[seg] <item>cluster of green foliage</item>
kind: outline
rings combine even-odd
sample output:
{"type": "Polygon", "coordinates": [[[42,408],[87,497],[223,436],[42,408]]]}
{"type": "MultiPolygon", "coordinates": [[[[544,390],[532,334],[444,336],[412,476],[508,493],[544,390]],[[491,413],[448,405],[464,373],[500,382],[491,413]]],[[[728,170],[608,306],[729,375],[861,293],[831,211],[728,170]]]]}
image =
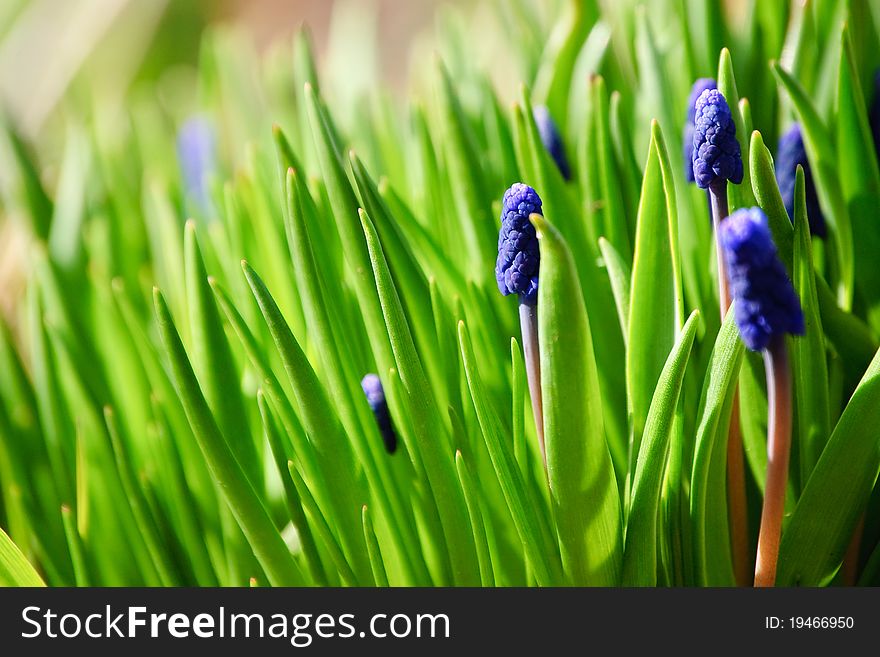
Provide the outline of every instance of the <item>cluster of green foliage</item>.
{"type": "Polygon", "coordinates": [[[351,106],[333,104],[347,80],[320,82],[306,32],[261,63],[224,30],[204,36],[197,75],[199,109],[220,139],[206,203],[185,190],[175,152],[176,109],[157,103],[154,88],[134,93],[124,121],[104,125],[100,107],[71,121],[60,164],[49,171],[10,126],[5,143],[16,174],[3,199],[4,216],[27,234],[24,294],[0,329],[0,547],[0,583],[67,585],[531,585],[733,585],[725,477],[727,431],[736,388],[748,470],[749,526],[756,533],[766,461],[767,399],[760,356],[745,351],[731,317],[719,319],[711,229],[704,193],[685,183],[679,148],[689,88],[695,77],[715,76],[734,113],[746,171],[742,185],[730,185],[730,207],[761,206],[805,311],[806,336],[790,339],[794,384],[793,454],[778,583],[819,586],[847,579],[839,572],[851,542],[860,583],[880,583],[880,357],[876,356],[880,328],[880,176],[866,114],[880,52],[880,8],[867,0],[749,1],[741,18],[726,16],[714,0],[647,2],[494,2],[477,24],[451,9],[438,24],[438,58],[414,68],[415,98],[402,104],[376,89],[351,106]],[[514,300],[498,295],[493,275],[501,194],[519,179],[537,188],[544,201],[538,310],[548,469],[544,472],[531,415],[514,300]],[[770,155],[779,132],[795,119],[802,123],[830,238],[810,239],[801,178],[793,223],[784,211],[770,155]],[[389,456],[359,384],[368,371],[382,378],[401,447],[389,456]],[[547,105],[564,135],[575,178],[566,183],[539,141],[532,103],[547,105]],[[479,39],[496,43],[527,84],[500,94],[473,54],[479,39]]]}

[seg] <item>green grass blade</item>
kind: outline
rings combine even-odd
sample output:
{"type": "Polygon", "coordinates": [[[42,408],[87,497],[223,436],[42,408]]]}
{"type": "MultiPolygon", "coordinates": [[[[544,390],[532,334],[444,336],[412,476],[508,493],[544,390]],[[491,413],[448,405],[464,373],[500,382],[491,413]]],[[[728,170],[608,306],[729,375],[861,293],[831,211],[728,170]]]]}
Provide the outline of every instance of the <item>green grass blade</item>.
{"type": "Polygon", "coordinates": [[[622,552],[621,506],[609,449],[606,442],[601,398],[589,322],[571,251],[557,230],[541,215],[532,215],[540,242],[542,258],[538,304],[540,357],[548,472],[553,510],[557,528],[563,566],[572,583],[580,585],[613,585],[619,581],[622,552]]]}
{"type": "Polygon", "coordinates": [[[870,323],[876,331],[880,330],[880,268],[876,265],[880,254],[880,223],[877,216],[877,209],[880,205],[880,173],[866,110],[866,105],[859,81],[858,60],[854,59],[849,26],[843,28],[837,92],[836,135],[838,173],[843,195],[852,224],[852,236],[856,293],[866,307],[870,323]]]}
{"type": "Polygon", "coordinates": [[[305,562],[313,583],[320,586],[327,586],[328,580],[311,529],[306,520],[301,500],[288,470],[289,457],[279,430],[265,397],[262,392],[258,390],[257,399],[264,433],[269,444],[283,485],[286,505],[292,524],[296,528],[305,562]]]}
{"type": "Polygon", "coordinates": [[[681,389],[699,321],[699,311],[694,311],[685,324],[678,340],[668,357],[659,378],[647,416],[644,433],[634,475],[629,513],[627,518],[622,580],[624,586],[653,586],[657,584],[658,524],[659,506],[663,480],[681,389]]]}
{"type": "MultiPolygon", "coordinates": [[[[359,581],[352,568],[348,562],[330,527],[326,518],[318,507],[309,489],[291,461],[287,464],[289,472],[305,511],[309,517],[315,532],[323,544],[344,585],[349,586],[357,586],[359,581]]],[[[371,583],[371,579],[359,582],[364,585],[371,583]]]]}
{"type": "Polygon", "coordinates": [[[494,576],[492,564],[483,515],[480,508],[480,500],[478,496],[478,492],[468,466],[464,460],[461,451],[457,451],[455,459],[457,473],[464,495],[471,525],[473,529],[480,572],[480,585],[486,587],[494,586],[494,576]]]}
{"type": "Polygon", "coordinates": [[[15,544],[4,531],[0,528],[0,586],[29,587],[44,587],[45,583],[15,544]]]}
{"type": "Polygon", "coordinates": [[[482,434],[506,502],[509,508],[529,566],[539,586],[552,586],[564,583],[558,552],[545,516],[538,513],[539,507],[534,498],[532,489],[526,486],[519,471],[512,451],[503,437],[499,419],[493,408],[489,405],[480,375],[476,368],[474,355],[469,333],[464,322],[460,321],[458,327],[459,341],[466,377],[482,434]]]}
{"type": "Polygon", "coordinates": [[[621,329],[625,342],[628,338],[628,331],[630,304],[630,288],[632,276],[631,269],[609,241],[600,237],[598,243],[611,285],[621,329]]]}
{"type": "Polygon", "coordinates": [[[318,496],[322,509],[332,516],[339,532],[339,540],[359,580],[369,581],[370,569],[363,538],[359,511],[368,498],[363,486],[362,477],[357,470],[350,443],[323,386],[309,363],[266,286],[249,264],[243,261],[242,266],[245,276],[258,303],[279,353],[298,402],[301,419],[316,453],[319,469],[309,484],[317,485],[323,496],[318,496]]]}
{"type": "Polygon", "coordinates": [[[257,446],[251,434],[241,388],[241,381],[214,297],[211,291],[205,266],[198,243],[195,222],[190,221],[186,223],[184,243],[186,288],[192,349],[192,362],[205,398],[230,449],[255,489],[260,491],[263,479],[257,446]]]}
{"type": "Polygon", "coordinates": [[[382,555],[373,525],[371,514],[369,513],[367,505],[364,505],[362,509],[362,521],[365,540],[368,550],[374,578],[377,587],[389,587],[389,582],[382,555]]]}
{"type": "Polygon", "coordinates": [[[164,298],[158,290],[154,290],[154,304],[163,344],[170,363],[175,386],[212,476],[219,486],[230,508],[252,547],[257,558],[273,585],[296,585],[302,583],[303,577],[267,512],[225,441],[201,391],[164,298]]]}
{"type": "Polygon", "coordinates": [[[418,447],[438,509],[449,552],[453,576],[457,584],[477,584],[479,576],[473,535],[467,519],[466,505],[455,471],[452,452],[447,451],[449,442],[443,431],[443,426],[433,393],[430,389],[394,284],[375,228],[367,214],[361,210],[360,215],[387,330],[402,383],[408,397],[418,447]]]}
{"type": "Polygon", "coordinates": [[[776,180],[773,161],[769,150],[765,144],[761,132],[753,131],[751,135],[751,140],[749,154],[749,166],[753,191],[758,204],[768,218],[768,222],[779,254],[788,271],[792,271],[792,261],[793,237],[792,222],[785,209],[776,180]]]}
{"type": "Polygon", "coordinates": [[[677,273],[677,226],[674,184],[668,166],[664,167],[663,140],[655,121],[646,165],[639,210],[630,292],[626,361],[627,387],[631,427],[629,473],[631,478],[640,450],[641,438],[652,397],[667,356],[673,348],[680,327],[682,296],[680,279],[677,273]]]}
{"type": "Polygon", "coordinates": [[[800,84],[777,63],[773,69],[780,83],[786,90],[800,118],[807,154],[812,168],[823,213],[830,228],[829,255],[836,277],[833,281],[839,301],[846,311],[851,307],[854,281],[854,248],[851,221],[843,195],[838,173],[838,163],[832,137],[822,120],[810,97],[800,84]]]}
{"type": "Polygon", "coordinates": [[[744,347],[735,324],[731,307],[715,341],[710,364],[706,374],[698,415],[699,419],[691,481],[690,514],[693,532],[696,585],[704,586],[732,586],[734,582],[727,523],[726,503],[726,444],[735,384],[744,353],[744,347]]]}
{"type": "Polygon", "coordinates": [[[801,485],[806,483],[831,433],[831,424],[828,382],[829,376],[825,351],[825,339],[819,310],[805,195],[805,186],[803,169],[799,167],[796,175],[794,220],[795,224],[793,284],[801,300],[805,323],[805,336],[791,340],[793,383],[793,397],[795,401],[797,435],[801,485]]]}
{"type": "Polygon", "coordinates": [[[880,443],[877,439],[877,428],[880,424],[880,352],[878,352],[846,407],[805,487],[792,516],[783,533],[780,549],[777,585],[821,586],[829,583],[839,568],[854,530],[866,506],[880,469],[880,443]]]}

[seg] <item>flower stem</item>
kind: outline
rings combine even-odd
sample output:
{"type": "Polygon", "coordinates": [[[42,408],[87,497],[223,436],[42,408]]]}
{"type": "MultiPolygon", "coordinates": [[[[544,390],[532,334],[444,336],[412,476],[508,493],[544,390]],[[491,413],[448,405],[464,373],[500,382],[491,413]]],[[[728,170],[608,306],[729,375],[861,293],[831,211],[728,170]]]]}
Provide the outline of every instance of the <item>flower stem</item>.
{"type": "Polygon", "coordinates": [[[542,393],[541,392],[541,381],[540,358],[538,342],[538,332],[537,305],[521,301],[519,309],[526,373],[542,459],[546,471],[546,452],[544,438],[542,393]]]}
{"type": "MultiPolygon", "coordinates": [[[[745,471],[739,408],[739,393],[736,389],[733,400],[730,425],[728,431],[727,454],[728,504],[734,570],[737,584],[741,586],[747,586],[749,578],[747,504],[745,490],[745,471]]],[[[710,186],[707,192],[712,217],[715,240],[718,274],[720,317],[723,322],[731,303],[731,299],[724,250],[718,238],[721,222],[729,216],[729,208],[727,198],[727,182],[723,181],[710,186]]]]}
{"type": "Polygon", "coordinates": [[[721,319],[723,321],[731,302],[724,251],[718,236],[721,222],[729,216],[729,208],[727,198],[727,181],[722,182],[711,185],[708,190],[714,232],[716,237],[715,241],[718,272],[719,300],[721,319]]]}
{"type": "Polygon", "coordinates": [[[784,336],[780,335],[773,338],[764,355],[767,382],[769,411],[767,448],[768,460],[764,498],[758,544],[754,586],[759,587],[775,586],[778,556],[783,516],[788,471],[792,421],[791,400],[791,378],[784,336]]]}

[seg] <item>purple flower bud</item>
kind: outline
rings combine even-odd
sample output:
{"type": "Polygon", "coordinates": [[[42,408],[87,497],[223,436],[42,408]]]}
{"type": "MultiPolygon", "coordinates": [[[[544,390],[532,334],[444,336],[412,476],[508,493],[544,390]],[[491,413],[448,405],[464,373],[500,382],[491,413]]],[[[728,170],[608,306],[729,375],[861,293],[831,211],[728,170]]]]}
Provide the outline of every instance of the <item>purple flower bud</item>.
{"type": "Polygon", "coordinates": [[[779,140],[775,166],[777,183],[787,212],[792,222],[794,215],[794,196],[797,165],[801,165],[804,171],[806,204],[811,235],[822,238],[826,236],[826,224],[819,203],[813,177],[807,156],[800,125],[796,122],[779,140]]]}
{"type": "Polygon", "coordinates": [[[750,350],[759,351],[767,347],[773,337],[786,333],[800,335],[804,333],[804,319],[799,299],[780,260],[768,226],[767,218],[758,207],[737,210],[721,223],[720,237],[725,253],[732,296],[735,301],[735,318],[742,340],[750,350]]]}
{"type": "Polygon", "coordinates": [[[717,84],[715,80],[710,78],[699,78],[694,83],[689,97],[687,111],[687,118],[684,129],[683,142],[684,164],[685,177],[688,182],[694,182],[693,165],[692,157],[693,153],[693,143],[694,125],[696,110],[695,106],[697,100],[704,90],[717,88],[717,84]]]}
{"type": "Polygon", "coordinates": [[[736,130],[730,107],[718,89],[707,89],[700,94],[695,105],[695,121],[692,159],[694,179],[698,186],[705,189],[711,185],[728,181],[738,184],[743,180],[743,166],[740,146],[736,136],[736,130]]]}
{"type": "Polygon", "coordinates": [[[392,455],[397,449],[397,437],[393,427],[382,384],[380,379],[376,374],[370,373],[363,377],[361,385],[370,407],[374,415],[385,445],[386,451],[392,455]]]}
{"type": "Polygon", "coordinates": [[[215,148],[215,137],[213,127],[207,119],[200,116],[193,116],[185,121],[179,130],[177,138],[177,151],[186,193],[204,210],[210,207],[210,202],[207,187],[208,176],[214,169],[216,161],[215,148]]]}
{"type": "Polygon", "coordinates": [[[533,109],[533,116],[537,126],[540,138],[544,146],[555,162],[563,178],[567,181],[571,179],[571,174],[560,133],[546,106],[535,106],[533,109]]]}
{"type": "Polygon", "coordinates": [[[542,214],[542,202],[536,191],[531,187],[522,183],[514,183],[504,194],[495,273],[499,290],[503,295],[518,294],[523,303],[535,305],[537,298],[539,263],[540,259],[538,241],[535,229],[529,220],[529,214],[534,213],[542,214]]]}

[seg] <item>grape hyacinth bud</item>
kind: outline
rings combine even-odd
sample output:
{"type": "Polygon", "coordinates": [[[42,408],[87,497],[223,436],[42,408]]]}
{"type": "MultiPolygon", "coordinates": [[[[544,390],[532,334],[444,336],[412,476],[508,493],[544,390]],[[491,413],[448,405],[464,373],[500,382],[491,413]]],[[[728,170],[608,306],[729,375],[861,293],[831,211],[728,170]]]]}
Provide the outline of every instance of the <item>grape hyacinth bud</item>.
{"type": "Polygon", "coordinates": [[[760,351],[766,348],[772,339],[785,333],[800,335],[804,333],[804,318],[798,297],[780,260],[768,226],[767,218],[758,207],[738,209],[721,225],[720,236],[725,253],[732,295],[735,301],[735,318],[742,338],[746,346],[753,351],[760,351]]]}
{"type": "Polygon", "coordinates": [[[685,124],[683,144],[684,164],[685,177],[688,182],[695,182],[694,178],[692,157],[693,155],[693,140],[696,109],[695,105],[697,100],[704,90],[717,88],[717,84],[715,80],[711,78],[699,78],[694,83],[689,97],[687,111],[687,119],[685,124]]]}
{"type": "Polygon", "coordinates": [[[200,116],[193,116],[185,121],[178,131],[177,140],[177,153],[182,172],[186,194],[195,201],[202,210],[206,210],[210,207],[210,203],[206,184],[208,176],[214,168],[215,162],[215,141],[213,129],[208,120],[200,116]]]}
{"type": "Polygon", "coordinates": [[[518,294],[522,302],[534,306],[537,300],[539,261],[539,246],[535,229],[529,220],[529,214],[534,213],[542,214],[542,202],[536,191],[531,187],[522,183],[515,183],[504,193],[495,274],[499,290],[503,295],[518,294]]]}
{"type": "Polygon", "coordinates": [[[380,378],[376,374],[370,373],[362,377],[361,386],[373,413],[383,439],[386,450],[389,454],[393,454],[397,447],[397,437],[393,428],[389,410],[380,378]]]}
{"type": "Polygon", "coordinates": [[[549,109],[545,106],[535,106],[533,109],[533,115],[539,134],[542,143],[555,162],[563,178],[567,181],[571,179],[571,173],[561,136],[555,123],[550,114],[549,109]]]}
{"type": "Polygon", "coordinates": [[[796,123],[779,139],[776,162],[776,177],[785,208],[792,222],[794,215],[794,197],[797,165],[803,166],[805,185],[806,204],[811,236],[826,237],[826,228],[824,218],[821,211],[811,170],[807,156],[800,125],[796,123]]]}
{"type": "Polygon", "coordinates": [[[743,166],[740,146],[736,136],[736,127],[727,101],[718,89],[707,89],[702,92],[695,103],[695,117],[692,159],[694,180],[701,189],[727,181],[737,184],[741,183],[743,178],[743,166]]]}

